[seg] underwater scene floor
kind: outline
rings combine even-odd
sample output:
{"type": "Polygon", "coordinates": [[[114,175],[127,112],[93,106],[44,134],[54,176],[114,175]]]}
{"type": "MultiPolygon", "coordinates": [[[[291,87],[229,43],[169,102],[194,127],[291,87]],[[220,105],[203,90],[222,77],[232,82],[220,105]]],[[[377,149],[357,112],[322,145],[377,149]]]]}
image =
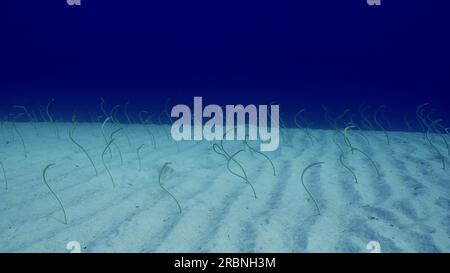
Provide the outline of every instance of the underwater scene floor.
{"type": "Polygon", "coordinates": [[[368,252],[367,246],[370,241],[378,241],[382,252],[450,252],[450,166],[442,166],[448,162],[447,150],[436,134],[441,156],[430,146],[423,133],[388,132],[389,144],[383,131],[349,131],[282,129],[279,149],[273,152],[259,153],[257,142],[229,141],[219,142],[197,141],[174,142],[170,136],[170,127],[161,125],[124,125],[103,127],[97,123],[81,123],[74,127],[69,123],[3,123],[0,148],[0,252],[67,252],[66,245],[72,241],[80,242],[83,252],[368,252]],[[347,152],[348,143],[356,149],[347,152]]]}

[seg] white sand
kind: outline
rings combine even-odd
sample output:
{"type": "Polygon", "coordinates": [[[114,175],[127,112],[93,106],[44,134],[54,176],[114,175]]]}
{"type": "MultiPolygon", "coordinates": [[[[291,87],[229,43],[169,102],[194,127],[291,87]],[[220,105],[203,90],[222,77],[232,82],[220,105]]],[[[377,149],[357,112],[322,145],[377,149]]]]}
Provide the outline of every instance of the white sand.
{"type": "MultiPolygon", "coordinates": [[[[340,150],[333,142],[334,130],[311,130],[316,139],[313,145],[302,129],[288,129],[283,132],[280,147],[276,152],[268,153],[276,166],[277,176],[273,176],[270,164],[264,157],[248,150],[235,157],[243,166],[259,197],[254,199],[251,189],[244,181],[228,172],[225,158],[215,153],[210,142],[182,142],[177,145],[167,137],[169,126],[147,126],[155,136],[157,148],[153,148],[150,136],[142,125],[122,125],[130,140],[123,134],[117,134],[117,143],[123,155],[123,165],[116,146],[111,146],[113,158],[107,152],[105,158],[117,185],[114,189],[101,160],[101,154],[106,145],[100,130],[100,124],[79,124],[75,132],[75,139],[86,148],[92,157],[99,172],[97,177],[86,155],[70,141],[68,134],[71,123],[57,123],[60,139],[56,137],[54,124],[37,123],[37,132],[30,123],[18,123],[17,128],[23,136],[28,152],[28,158],[24,157],[22,145],[11,124],[3,124],[0,148],[0,158],[5,168],[10,189],[4,190],[3,174],[0,169],[0,252],[65,252],[68,241],[80,241],[83,252],[368,252],[366,246],[369,241],[379,241],[382,252],[450,252],[450,163],[444,171],[440,159],[419,133],[390,132],[390,146],[382,132],[363,132],[370,142],[370,147],[360,135],[350,132],[352,144],[364,151],[375,161],[381,173],[379,178],[368,160],[359,154],[347,154],[345,163],[352,167],[359,181],[357,185],[350,172],[339,163],[340,150]],[[48,182],[64,204],[69,224],[63,224],[64,217],[57,201],[43,183],[42,172],[49,163],[57,163],[47,171],[48,182]],[[323,165],[311,168],[305,175],[305,183],[319,204],[321,215],[317,216],[316,208],[301,184],[300,177],[305,166],[323,160],[323,165]],[[158,185],[158,172],[165,162],[172,162],[161,183],[179,200],[183,211],[180,216],[175,201],[158,185]],[[139,171],[136,149],[142,144],[146,144],[142,150],[142,170],[139,171]]],[[[225,149],[231,154],[243,148],[242,141],[225,142],[225,149]]],[[[437,137],[439,148],[448,160],[447,152],[437,137]]],[[[107,125],[108,134],[117,128],[107,125]]],[[[254,148],[259,147],[258,143],[250,143],[254,148]]],[[[345,147],[341,137],[338,142],[345,147]]],[[[232,164],[233,170],[239,170],[232,164]]]]}

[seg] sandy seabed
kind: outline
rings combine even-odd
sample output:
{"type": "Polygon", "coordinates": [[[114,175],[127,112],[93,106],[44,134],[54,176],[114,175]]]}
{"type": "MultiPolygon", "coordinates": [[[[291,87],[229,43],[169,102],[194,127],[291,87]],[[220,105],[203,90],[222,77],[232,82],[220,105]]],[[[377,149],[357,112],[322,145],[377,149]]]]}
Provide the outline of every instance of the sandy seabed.
{"type": "MultiPolygon", "coordinates": [[[[271,158],[276,171],[276,176],[267,158],[245,146],[242,141],[224,141],[224,149],[231,155],[242,149],[243,151],[235,155],[229,166],[232,171],[243,176],[241,170],[234,160],[241,163],[249,182],[228,171],[226,158],[213,150],[213,142],[174,142],[169,136],[170,126],[152,125],[120,125],[123,130],[114,135],[115,141],[105,150],[111,134],[119,125],[108,125],[104,136],[99,123],[80,123],[73,133],[73,138],[88,152],[99,174],[97,175],[86,154],[69,139],[71,123],[10,123],[2,123],[0,157],[6,176],[0,171],[0,252],[67,252],[66,246],[69,241],[79,241],[83,252],[368,252],[366,246],[371,241],[379,241],[382,252],[450,252],[450,165],[444,171],[441,157],[432,149],[422,133],[388,132],[390,145],[382,131],[349,131],[349,139],[353,145],[368,155],[375,165],[363,154],[346,152],[340,161],[341,149],[348,149],[342,135],[333,130],[310,130],[312,138],[302,129],[282,129],[279,150],[265,154],[271,158]],[[64,214],[57,200],[43,181],[43,169],[52,162],[45,175],[47,182],[64,206],[68,223],[64,224],[64,214]],[[311,195],[302,186],[301,175],[306,166],[318,162],[324,162],[307,170],[304,175],[304,183],[311,195]],[[160,171],[167,161],[172,163],[163,170],[161,181],[167,192],[159,184],[160,171]],[[181,215],[177,204],[168,191],[178,200],[182,210],[181,215]],[[257,196],[256,200],[249,183],[253,185],[257,196]]],[[[438,148],[448,162],[447,150],[435,135],[438,148]]],[[[257,142],[248,142],[253,147],[259,147],[257,142]]]]}

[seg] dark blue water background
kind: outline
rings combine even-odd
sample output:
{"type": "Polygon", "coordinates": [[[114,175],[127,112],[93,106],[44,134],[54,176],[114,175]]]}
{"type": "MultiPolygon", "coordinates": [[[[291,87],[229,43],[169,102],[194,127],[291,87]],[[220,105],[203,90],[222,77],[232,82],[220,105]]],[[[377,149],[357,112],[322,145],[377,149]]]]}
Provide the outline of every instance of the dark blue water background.
{"type": "Polygon", "coordinates": [[[170,97],[169,106],[178,103],[192,103],[194,95],[203,96],[205,104],[260,104],[279,103],[285,122],[291,124],[295,112],[306,107],[305,117],[313,127],[330,127],[324,118],[323,106],[327,107],[334,117],[349,108],[356,114],[362,103],[372,106],[366,113],[370,116],[376,108],[383,104],[387,106],[385,115],[391,129],[405,130],[404,115],[413,123],[417,105],[428,101],[436,109],[433,118],[443,118],[446,126],[450,128],[450,81],[450,2],[439,0],[384,0],[379,7],[368,6],[365,0],[270,1],[260,0],[170,0],[164,1],[84,0],[81,7],[69,7],[64,0],[4,0],[0,8],[0,114],[4,119],[11,113],[13,104],[25,105],[37,113],[52,98],[56,99],[51,109],[57,119],[69,121],[73,112],[77,111],[79,119],[89,121],[90,117],[100,115],[100,96],[106,100],[106,109],[129,101],[129,112],[136,117],[138,111],[144,109],[157,113],[163,110],[165,101],[170,97]]]}

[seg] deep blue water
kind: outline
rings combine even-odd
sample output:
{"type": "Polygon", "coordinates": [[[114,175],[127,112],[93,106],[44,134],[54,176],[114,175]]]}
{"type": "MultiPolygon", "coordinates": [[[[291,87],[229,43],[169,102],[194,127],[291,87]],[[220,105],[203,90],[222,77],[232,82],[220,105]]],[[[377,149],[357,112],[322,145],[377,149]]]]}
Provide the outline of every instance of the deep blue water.
{"type": "Polygon", "coordinates": [[[387,107],[386,114],[393,129],[405,130],[404,115],[413,122],[415,108],[421,103],[430,102],[437,111],[434,118],[442,117],[449,127],[450,55],[450,2],[440,0],[384,0],[379,8],[368,6],[365,0],[272,1],[236,0],[219,1],[207,0],[134,1],[116,0],[82,0],[81,7],[69,7],[64,0],[6,0],[1,3],[0,20],[0,88],[1,92],[0,113],[2,117],[11,112],[11,105],[20,104],[36,111],[51,99],[55,99],[52,109],[61,120],[69,120],[74,110],[81,119],[89,120],[89,115],[99,115],[100,96],[105,98],[107,109],[130,100],[129,109],[132,114],[146,108],[158,114],[169,96],[171,103],[192,103],[194,95],[203,96],[205,103],[260,104],[279,103],[286,123],[291,123],[296,110],[307,108],[306,118],[312,122],[312,127],[327,127],[321,105],[325,105],[336,117],[348,107],[356,112],[362,103],[372,106],[368,113],[384,103],[387,107]]]}

